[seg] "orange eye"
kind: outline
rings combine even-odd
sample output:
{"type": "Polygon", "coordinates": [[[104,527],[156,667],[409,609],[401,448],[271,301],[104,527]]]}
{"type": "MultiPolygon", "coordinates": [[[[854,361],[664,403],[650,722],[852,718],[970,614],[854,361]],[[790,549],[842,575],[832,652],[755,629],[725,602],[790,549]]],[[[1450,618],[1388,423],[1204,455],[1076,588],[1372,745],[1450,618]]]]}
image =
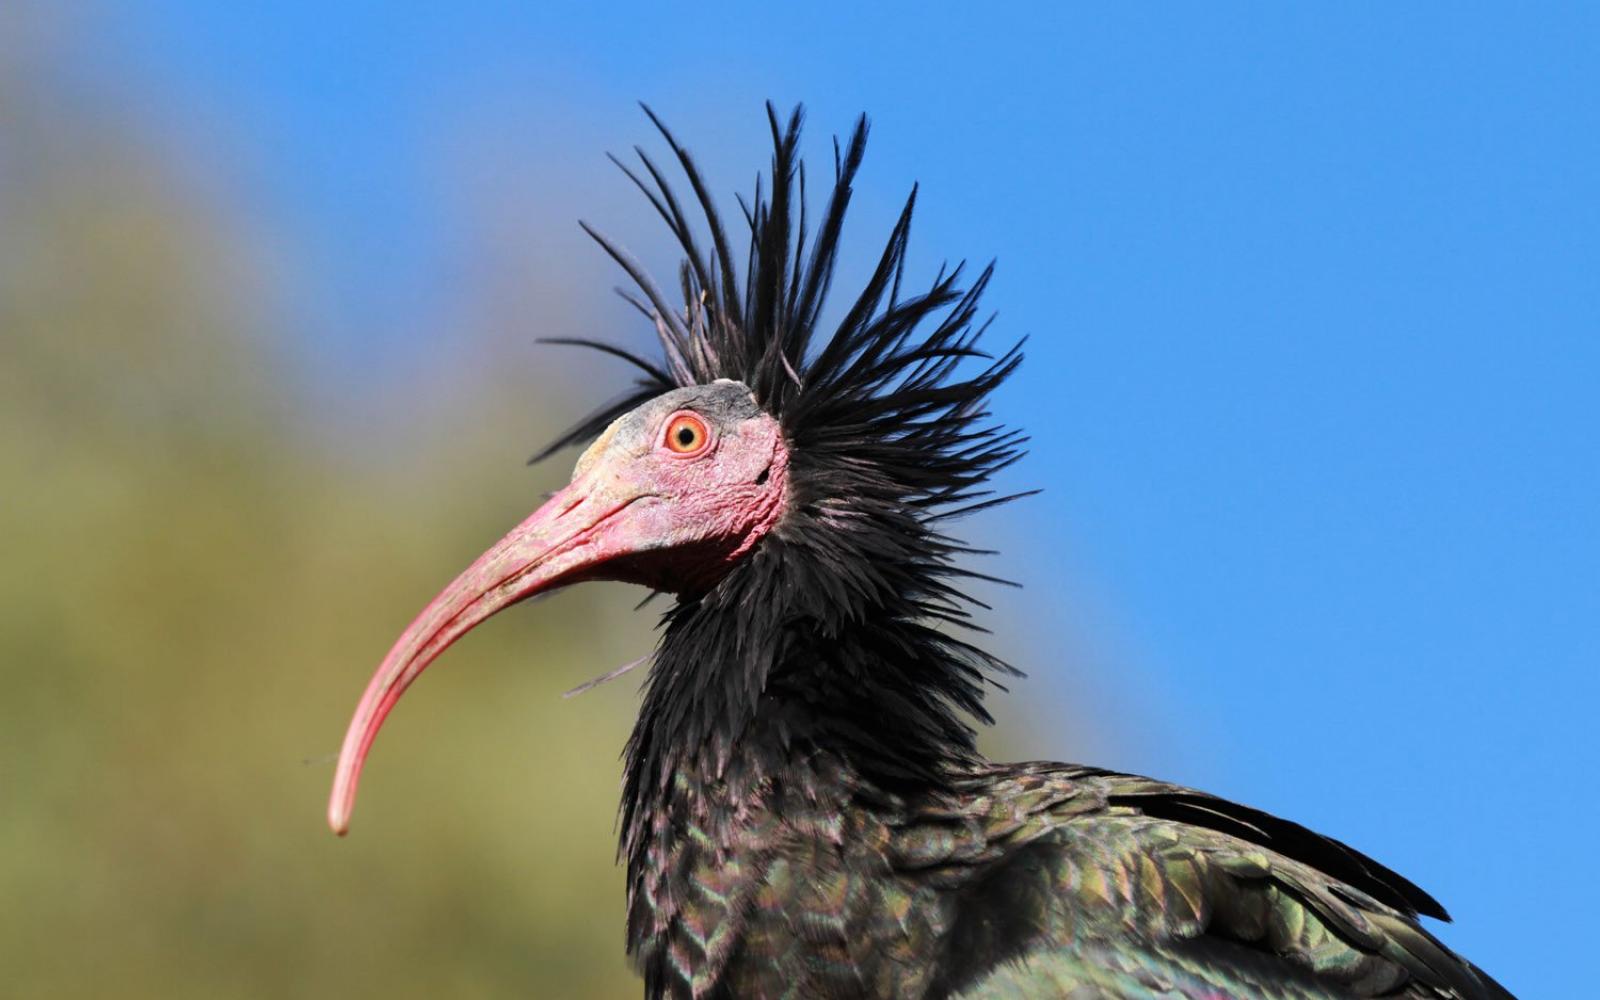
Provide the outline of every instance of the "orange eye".
{"type": "Polygon", "coordinates": [[[687,456],[699,453],[708,445],[710,438],[709,428],[701,418],[693,413],[684,412],[675,415],[669,420],[666,427],[664,443],[669,450],[676,454],[687,456]]]}

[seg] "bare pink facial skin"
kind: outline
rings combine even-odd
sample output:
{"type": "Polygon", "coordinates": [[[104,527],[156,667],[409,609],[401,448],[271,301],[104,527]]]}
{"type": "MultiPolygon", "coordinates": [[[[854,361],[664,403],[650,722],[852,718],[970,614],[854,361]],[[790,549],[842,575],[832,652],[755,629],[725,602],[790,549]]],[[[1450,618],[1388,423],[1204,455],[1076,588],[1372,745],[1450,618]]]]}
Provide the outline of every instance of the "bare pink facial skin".
{"type": "Polygon", "coordinates": [[[747,387],[729,380],[672,391],[618,418],[579,459],[571,482],[487,551],[440,593],[400,636],[371,679],[348,728],[339,759],[328,812],[330,827],[341,836],[347,831],[363,763],[381,725],[405,689],[453,642],[499,611],[535,595],[583,580],[620,580],[676,594],[709,588],[782,519],[787,500],[788,452],[779,423],[757,406],[747,387]],[[702,446],[685,455],[669,446],[666,433],[678,416],[687,414],[708,432],[702,446]]]}

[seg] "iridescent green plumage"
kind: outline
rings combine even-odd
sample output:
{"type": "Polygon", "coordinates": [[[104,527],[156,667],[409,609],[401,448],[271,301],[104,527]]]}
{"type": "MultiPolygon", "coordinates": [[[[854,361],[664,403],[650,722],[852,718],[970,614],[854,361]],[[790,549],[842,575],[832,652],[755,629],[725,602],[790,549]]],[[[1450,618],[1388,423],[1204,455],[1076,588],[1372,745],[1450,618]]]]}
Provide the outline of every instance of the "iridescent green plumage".
{"type": "Polygon", "coordinates": [[[1509,995],[1419,927],[1416,906],[1437,906],[1404,880],[1336,843],[1280,821],[1254,826],[1261,814],[1160,782],[1060,764],[982,766],[955,781],[947,792],[911,798],[885,794],[852,778],[841,764],[812,760],[819,795],[775,795],[720,840],[692,827],[666,845],[635,904],[634,929],[646,943],[637,957],[659,973],[659,995],[733,997],[1039,997],[1305,1000],[1387,997],[1499,1000],[1509,995]],[[1372,893],[1317,868],[1313,856],[1358,873],[1372,893]],[[1215,826],[1164,818],[1175,802],[1196,816],[1213,813],[1215,826]]]}

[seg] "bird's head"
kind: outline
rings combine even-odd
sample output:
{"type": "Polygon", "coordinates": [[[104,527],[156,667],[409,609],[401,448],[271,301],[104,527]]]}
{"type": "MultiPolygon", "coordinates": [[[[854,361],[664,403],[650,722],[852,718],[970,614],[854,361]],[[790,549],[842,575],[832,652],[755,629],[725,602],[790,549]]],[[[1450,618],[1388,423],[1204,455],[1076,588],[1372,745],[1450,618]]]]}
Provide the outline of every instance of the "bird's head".
{"type": "Polygon", "coordinates": [[[779,422],[760,408],[749,387],[729,379],[669,391],[616,418],[577,461],[572,480],[466,569],[427,606],[397,640],[373,676],[351,722],[339,760],[328,820],[337,833],[346,831],[363,762],[381,724],[405,689],[453,642],[498,612],[538,594],[583,580],[612,580],[639,584],[674,594],[710,587],[752,549],[782,518],[787,502],[789,454],[779,422]]]}
{"type": "Polygon", "coordinates": [[[642,373],[631,392],[589,415],[539,455],[591,440],[568,484],[457,577],[404,632],[376,671],[349,726],[338,764],[328,818],[337,833],[346,831],[363,761],[380,726],[404,690],[454,641],[497,612],[536,594],[584,580],[620,580],[688,597],[683,607],[730,609],[741,616],[746,673],[718,678],[748,694],[765,690],[767,664],[751,651],[788,630],[826,639],[867,622],[899,633],[879,636],[883,648],[913,649],[914,670],[850,670],[856,686],[884,686],[883,697],[919,717],[902,720],[901,730],[964,746],[972,736],[957,714],[980,717],[984,677],[1006,666],[945,629],[967,624],[966,597],[953,581],[974,575],[955,564],[966,548],[943,528],[951,518],[1010,498],[992,495],[987,477],[1021,456],[1022,435],[991,423],[985,400],[1021,361],[1020,345],[992,357],[979,344],[985,326],[974,321],[990,269],[962,289],[963,267],[943,268],[924,292],[901,295],[914,188],[875,269],[831,334],[815,336],[833,274],[844,217],[867,137],[864,116],[835,156],[834,188],[813,233],[807,231],[798,108],[785,125],[768,105],[774,148],[770,187],[743,204],[751,233],[747,271],[740,276],[723,226],[690,155],[661,127],[703,210],[705,234],[696,233],[659,168],[640,152],[653,187],[623,166],[668,223],[684,252],[682,303],[670,303],[631,256],[605,236],[589,231],[634,279],[644,298],[624,294],[652,320],[663,348],[660,361],[600,341],[568,340],[628,361],[642,373]],[[985,359],[977,372],[962,368],[969,359],[985,359]]]}

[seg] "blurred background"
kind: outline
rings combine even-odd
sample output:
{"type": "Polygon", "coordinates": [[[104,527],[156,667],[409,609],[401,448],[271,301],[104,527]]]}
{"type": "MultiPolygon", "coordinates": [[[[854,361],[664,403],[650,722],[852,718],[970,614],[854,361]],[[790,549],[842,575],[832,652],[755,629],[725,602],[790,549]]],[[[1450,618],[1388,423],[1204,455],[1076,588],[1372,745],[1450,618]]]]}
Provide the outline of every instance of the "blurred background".
{"type": "Polygon", "coordinates": [[[613,834],[620,752],[636,701],[632,677],[564,702],[560,691],[650,650],[653,618],[627,587],[590,586],[499,618],[452,652],[385,728],[350,839],[328,835],[322,816],[333,752],[370,669],[421,604],[568,474],[569,456],[528,470],[523,458],[627,376],[618,365],[532,343],[537,336],[587,335],[642,345],[649,332],[608,290],[622,278],[574,224],[586,217],[663,271],[674,263],[648,208],[601,154],[658,143],[633,101],[648,99],[703,161],[726,208],[768,162],[762,101],[808,102],[814,156],[863,109],[876,123],[841,268],[859,274],[914,179],[923,185],[912,264],[928,277],[944,258],[998,259],[998,337],[1031,336],[1029,362],[995,407],[1034,433],[1034,452],[1008,483],[1047,491],[969,526],[1026,590],[993,594],[998,645],[1032,675],[1001,703],[996,755],[1081,759],[1181,781],[1288,815],[1374,854],[1438,895],[1460,921],[1439,933],[1525,997],[1579,996],[1591,898],[1600,617],[1596,376],[1600,374],[1600,25],[1588,4],[1018,8],[809,4],[762,12],[744,5],[216,4],[10,0],[0,6],[0,976],[17,997],[631,996],[613,834]]]}

